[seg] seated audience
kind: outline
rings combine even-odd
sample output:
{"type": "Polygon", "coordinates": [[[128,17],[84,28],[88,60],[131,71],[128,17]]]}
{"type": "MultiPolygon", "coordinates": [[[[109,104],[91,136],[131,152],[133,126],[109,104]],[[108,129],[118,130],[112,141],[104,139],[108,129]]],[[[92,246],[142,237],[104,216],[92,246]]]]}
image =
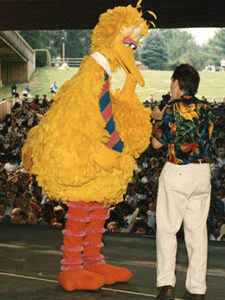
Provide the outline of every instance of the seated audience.
{"type": "MultiPolygon", "coordinates": [[[[7,114],[3,120],[0,120],[0,224],[5,223],[40,225],[53,226],[61,228],[65,227],[65,216],[67,209],[66,205],[55,201],[47,196],[43,194],[41,187],[39,187],[35,176],[31,175],[23,168],[21,160],[21,150],[29,131],[32,127],[37,125],[40,120],[40,115],[44,115],[48,110],[54,101],[48,100],[45,94],[41,100],[37,94],[31,102],[27,101],[27,97],[12,106],[11,114],[7,114]]],[[[124,196],[124,201],[110,207],[109,212],[110,218],[106,220],[105,227],[107,231],[114,232],[123,232],[127,233],[155,235],[157,223],[156,216],[156,204],[159,176],[166,159],[166,151],[162,148],[155,151],[150,144],[145,152],[137,159],[136,168],[133,173],[133,177],[127,188],[127,192],[124,196]]],[[[225,158],[224,154],[225,148],[225,101],[220,102],[211,103],[215,121],[214,130],[212,136],[213,159],[210,165],[211,169],[212,188],[211,205],[208,219],[209,239],[216,241],[225,241],[225,216],[224,212],[225,208],[225,158]]],[[[148,99],[143,105],[153,108],[160,103],[155,99],[148,99]]],[[[179,236],[183,238],[182,227],[179,236]]],[[[207,99],[203,96],[203,100],[207,99]]]]}

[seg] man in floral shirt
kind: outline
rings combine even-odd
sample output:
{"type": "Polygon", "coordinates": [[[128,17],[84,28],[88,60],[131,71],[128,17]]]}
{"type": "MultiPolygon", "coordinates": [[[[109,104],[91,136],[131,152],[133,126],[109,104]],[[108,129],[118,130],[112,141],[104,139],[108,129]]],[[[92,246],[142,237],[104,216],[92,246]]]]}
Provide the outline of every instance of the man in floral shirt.
{"type": "Polygon", "coordinates": [[[186,282],[185,299],[203,299],[206,291],[207,245],[207,231],[206,222],[209,208],[211,187],[210,178],[210,172],[211,148],[210,143],[213,126],[213,120],[211,106],[205,101],[200,101],[194,96],[197,91],[200,79],[198,72],[191,66],[187,64],[182,64],[175,69],[171,79],[171,99],[161,112],[158,107],[153,110],[152,118],[158,120],[153,127],[152,142],[153,147],[157,149],[163,146],[167,147],[167,161],[160,175],[158,192],[156,217],[157,223],[157,285],[161,289],[156,299],[174,299],[176,250],[177,246],[176,235],[183,221],[183,224],[186,244],[189,260],[189,266],[187,272],[186,282]]]}

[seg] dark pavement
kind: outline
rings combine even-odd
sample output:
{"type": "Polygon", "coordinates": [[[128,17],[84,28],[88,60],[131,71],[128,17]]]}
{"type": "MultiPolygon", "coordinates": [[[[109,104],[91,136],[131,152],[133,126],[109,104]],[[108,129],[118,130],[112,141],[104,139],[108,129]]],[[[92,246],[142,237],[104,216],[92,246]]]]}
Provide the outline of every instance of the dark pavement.
{"type": "MultiPolygon", "coordinates": [[[[0,270],[0,299],[19,300],[43,299],[76,300],[119,299],[123,300],[144,299],[155,299],[157,291],[155,287],[156,281],[156,251],[155,238],[148,236],[135,236],[121,233],[106,233],[104,236],[105,247],[103,249],[103,253],[107,262],[113,264],[129,268],[133,273],[133,278],[127,283],[122,283],[104,287],[100,290],[92,292],[86,291],[65,292],[58,284],[57,281],[62,255],[60,248],[62,241],[62,235],[59,229],[48,227],[21,225],[0,225],[0,257],[1,261],[0,270]]],[[[224,258],[225,250],[225,243],[219,242],[209,242],[209,259],[207,277],[207,283],[208,287],[206,300],[225,300],[225,262],[224,258]]],[[[176,299],[183,299],[183,294],[186,274],[187,258],[184,242],[179,240],[176,274],[177,275],[176,294],[176,299]]]]}

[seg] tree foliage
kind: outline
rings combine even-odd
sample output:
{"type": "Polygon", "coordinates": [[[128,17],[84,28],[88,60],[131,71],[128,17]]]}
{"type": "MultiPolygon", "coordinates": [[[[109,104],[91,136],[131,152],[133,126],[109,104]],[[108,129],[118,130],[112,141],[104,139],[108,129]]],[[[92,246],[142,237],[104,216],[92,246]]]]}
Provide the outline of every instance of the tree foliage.
{"type": "Polygon", "coordinates": [[[142,45],[138,51],[138,58],[146,65],[150,68],[153,69],[167,70],[168,69],[172,70],[178,65],[182,63],[188,63],[192,65],[197,69],[200,70],[204,68],[205,60],[206,58],[201,47],[197,45],[192,35],[186,31],[179,29],[158,29],[156,30],[151,30],[149,34],[145,38],[142,45]]]}
{"type": "MultiPolygon", "coordinates": [[[[61,35],[62,37],[61,31],[57,30],[44,30],[40,31],[19,31],[19,32],[29,45],[34,49],[48,49],[52,57],[62,56],[62,42],[61,35]]],[[[92,30],[72,30],[70,31],[63,31],[66,38],[65,45],[65,57],[82,57],[88,53],[90,47],[92,30]]]]}
{"type": "Polygon", "coordinates": [[[197,45],[192,35],[188,32],[184,30],[180,29],[167,29],[165,30],[161,30],[165,38],[167,46],[168,52],[168,64],[170,69],[174,69],[178,65],[182,63],[188,63],[192,65],[197,69],[201,70],[204,66],[204,58],[201,47],[197,45]]]}
{"type": "Polygon", "coordinates": [[[72,31],[67,31],[66,54],[66,57],[79,57],[81,58],[89,53],[90,46],[91,44],[91,40],[92,30],[70,30],[72,31]]]}
{"type": "MultiPolygon", "coordinates": [[[[186,31],[179,29],[151,29],[148,35],[143,40],[135,57],[151,69],[160,70],[173,70],[178,65],[182,63],[189,63],[199,70],[203,70],[205,65],[210,64],[214,64],[218,70],[220,65],[220,61],[225,55],[225,28],[217,29],[215,36],[206,44],[202,46],[197,45],[192,35],[186,31]]],[[[22,36],[33,49],[48,49],[52,57],[62,56],[62,44],[61,35],[62,31],[56,30],[50,31],[46,30],[40,31],[18,31],[22,36]]],[[[69,30],[67,31],[63,31],[67,38],[65,44],[65,57],[79,57],[81,58],[89,53],[92,30],[69,30]]]]}
{"type": "Polygon", "coordinates": [[[48,31],[48,30],[42,30],[37,31],[19,31],[19,32],[28,44],[34,49],[46,49],[50,51],[51,56],[55,56],[59,55],[60,47],[60,40],[59,31],[57,30],[48,31]]]}
{"type": "Polygon", "coordinates": [[[138,56],[139,60],[151,69],[156,70],[163,70],[167,69],[168,59],[168,55],[166,43],[165,38],[160,31],[161,30],[152,30],[147,36],[144,40],[139,50],[138,51],[138,56]]]}
{"type": "Polygon", "coordinates": [[[217,68],[217,70],[220,66],[220,62],[222,58],[225,58],[225,28],[222,28],[217,30],[213,38],[209,40],[207,44],[203,46],[203,50],[206,55],[206,64],[214,64],[217,68]]]}

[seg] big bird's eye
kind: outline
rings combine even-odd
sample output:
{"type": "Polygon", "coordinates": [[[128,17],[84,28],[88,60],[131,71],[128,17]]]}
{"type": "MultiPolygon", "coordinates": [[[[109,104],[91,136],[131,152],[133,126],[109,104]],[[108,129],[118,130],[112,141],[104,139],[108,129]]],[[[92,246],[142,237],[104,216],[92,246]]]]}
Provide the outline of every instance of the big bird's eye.
{"type": "Polygon", "coordinates": [[[131,43],[125,43],[123,44],[129,47],[133,50],[136,50],[137,48],[137,46],[135,44],[131,43]]]}
{"type": "Polygon", "coordinates": [[[133,43],[129,44],[129,46],[132,50],[136,50],[137,48],[138,47],[134,44],[133,43]]]}
{"type": "Polygon", "coordinates": [[[128,46],[129,47],[133,50],[136,50],[137,48],[137,43],[129,37],[125,37],[123,41],[124,45],[128,46]]]}

